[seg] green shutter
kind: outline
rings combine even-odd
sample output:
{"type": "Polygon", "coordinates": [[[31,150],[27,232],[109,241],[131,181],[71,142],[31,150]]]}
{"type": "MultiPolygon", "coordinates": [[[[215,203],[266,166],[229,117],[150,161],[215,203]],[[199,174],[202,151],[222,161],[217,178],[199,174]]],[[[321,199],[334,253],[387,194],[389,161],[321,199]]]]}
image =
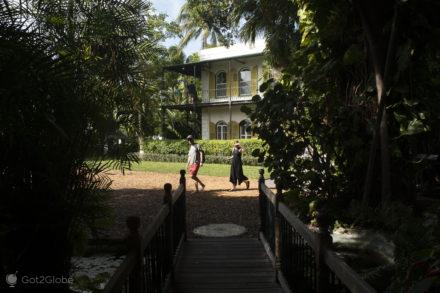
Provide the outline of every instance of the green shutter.
{"type": "Polygon", "coordinates": [[[251,74],[251,91],[252,95],[256,95],[257,94],[258,76],[258,66],[254,66],[252,69],[251,74]]]}
{"type": "Polygon", "coordinates": [[[236,121],[231,121],[231,133],[232,135],[231,139],[239,139],[239,123],[235,122],[236,121]]]}
{"type": "Polygon", "coordinates": [[[208,96],[209,100],[215,97],[215,76],[211,71],[209,74],[209,91],[208,96]]]}
{"type": "Polygon", "coordinates": [[[216,125],[214,123],[210,122],[209,125],[209,139],[216,139],[216,125]]]}
{"type": "MultiPolygon", "coordinates": [[[[229,77],[228,81],[230,88],[231,86],[231,91],[230,93],[232,97],[237,96],[238,96],[238,88],[237,73],[235,69],[233,68],[232,68],[229,73],[229,77]]],[[[229,96],[229,91],[228,94],[229,96]]]]}
{"type": "Polygon", "coordinates": [[[232,77],[230,73],[228,71],[226,74],[226,95],[228,98],[231,94],[231,86],[232,82],[231,77],[232,77]]]}

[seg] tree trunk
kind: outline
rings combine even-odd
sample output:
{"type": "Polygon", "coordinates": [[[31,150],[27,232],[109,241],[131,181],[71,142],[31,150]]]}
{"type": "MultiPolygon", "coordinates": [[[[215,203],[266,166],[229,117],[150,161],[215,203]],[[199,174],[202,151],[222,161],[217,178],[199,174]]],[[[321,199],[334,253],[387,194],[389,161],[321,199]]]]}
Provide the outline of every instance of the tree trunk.
{"type": "Polygon", "coordinates": [[[382,179],[381,190],[382,204],[388,201],[391,197],[391,169],[390,165],[389,142],[387,115],[387,112],[385,107],[382,114],[380,126],[381,150],[381,169],[382,179]]]}
{"type": "Polygon", "coordinates": [[[139,152],[139,156],[141,159],[144,153],[143,149],[144,143],[142,127],[142,116],[140,111],[138,111],[138,134],[139,152]]]}
{"type": "Polygon", "coordinates": [[[391,196],[391,183],[390,166],[389,141],[387,121],[386,102],[386,78],[389,72],[389,68],[391,61],[395,37],[397,13],[397,6],[394,15],[392,30],[390,34],[386,57],[384,55],[384,42],[380,35],[384,23],[383,19],[376,20],[376,9],[371,8],[367,9],[371,3],[368,1],[355,1],[354,4],[360,16],[369,47],[375,76],[377,95],[378,109],[372,143],[370,149],[368,166],[365,183],[363,197],[364,204],[367,204],[370,198],[374,177],[374,166],[376,158],[376,148],[380,142],[381,166],[381,194],[382,202],[388,201],[391,196]],[[375,28],[372,23],[376,24],[375,28]]]}

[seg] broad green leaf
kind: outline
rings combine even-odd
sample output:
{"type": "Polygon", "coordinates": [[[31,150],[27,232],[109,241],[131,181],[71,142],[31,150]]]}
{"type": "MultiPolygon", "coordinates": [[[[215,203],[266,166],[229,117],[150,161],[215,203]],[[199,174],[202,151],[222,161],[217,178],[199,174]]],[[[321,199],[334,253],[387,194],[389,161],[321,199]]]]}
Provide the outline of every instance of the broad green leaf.
{"type": "Polygon", "coordinates": [[[401,135],[414,135],[423,132],[428,131],[429,129],[424,123],[416,118],[414,118],[414,119],[410,121],[407,128],[406,129],[401,127],[401,135]]]}
{"type": "Polygon", "coordinates": [[[404,105],[410,106],[411,107],[416,105],[419,104],[419,101],[411,100],[404,98],[404,105]]]}

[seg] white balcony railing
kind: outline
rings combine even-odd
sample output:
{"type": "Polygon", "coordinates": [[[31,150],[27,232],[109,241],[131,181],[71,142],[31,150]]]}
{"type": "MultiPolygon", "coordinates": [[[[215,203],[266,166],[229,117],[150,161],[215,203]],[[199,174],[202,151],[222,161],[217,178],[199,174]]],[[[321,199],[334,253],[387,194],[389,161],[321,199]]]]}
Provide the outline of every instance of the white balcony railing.
{"type": "Polygon", "coordinates": [[[220,87],[214,90],[203,90],[200,98],[203,103],[227,102],[230,100],[233,101],[247,101],[252,99],[253,94],[251,93],[250,86],[247,85],[242,87],[237,88],[233,89],[220,87]]]}

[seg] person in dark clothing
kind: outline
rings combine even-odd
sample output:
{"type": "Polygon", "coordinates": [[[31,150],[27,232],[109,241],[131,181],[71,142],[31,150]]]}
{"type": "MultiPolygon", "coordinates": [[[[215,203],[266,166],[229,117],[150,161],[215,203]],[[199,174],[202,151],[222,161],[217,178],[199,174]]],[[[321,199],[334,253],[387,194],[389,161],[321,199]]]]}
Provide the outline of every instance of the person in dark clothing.
{"type": "Polygon", "coordinates": [[[249,189],[249,185],[250,183],[247,177],[243,174],[242,161],[241,157],[242,155],[243,149],[240,144],[237,140],[232,150],[231,164],[230,175],[230,181],[232,184],[232,189],[229,190],[232,191],[236,190],[237,183],[239,186],[244,181],[246,185],[246,189],[249,189]]]}
{"type": "Polygon", "coordinates": [[[191,99],[191,103],[197,103],[198,98],[197,96],[197,92],[195,84],[192,81],[187,87],[188,94],[191,99]]]}

